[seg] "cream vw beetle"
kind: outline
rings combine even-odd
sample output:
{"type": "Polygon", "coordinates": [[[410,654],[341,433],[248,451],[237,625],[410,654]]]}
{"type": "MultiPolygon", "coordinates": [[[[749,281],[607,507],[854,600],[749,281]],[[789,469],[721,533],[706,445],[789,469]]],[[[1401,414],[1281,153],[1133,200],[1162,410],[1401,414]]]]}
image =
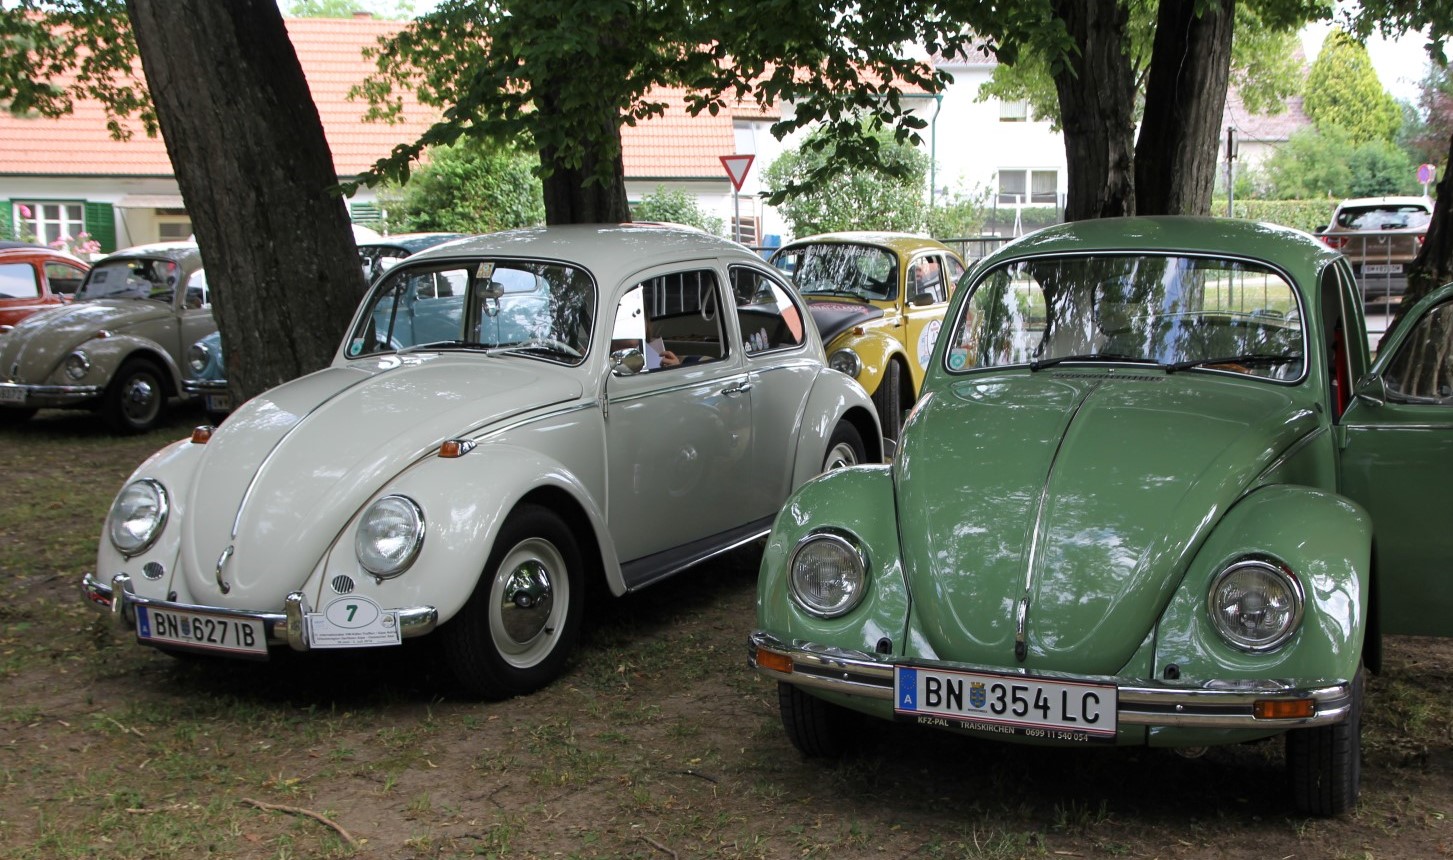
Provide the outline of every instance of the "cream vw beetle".
{"type": "Polygon", "coordinates": [[[408,258],[372,287],[332,365],[244,403],[220,429],[204,428],[146,460],[118,494],[106,522],[95,574],[86,576],[83,590],[147,646],[264,659],[272,646],[304,650],[386,646],[438,630],[447,663],[467,691],[489,699],[527,693],[558,676],[579,631],[587,582],[600,577],[619,596],[765,534],[788,493],[828,467],[882,458],[880,429],[870,400],[854,380],[825,367],[823,349],[799,299],[771,268],[741,245],[689,230],[625,225],[528,229],[451,243],[408,258]]]}

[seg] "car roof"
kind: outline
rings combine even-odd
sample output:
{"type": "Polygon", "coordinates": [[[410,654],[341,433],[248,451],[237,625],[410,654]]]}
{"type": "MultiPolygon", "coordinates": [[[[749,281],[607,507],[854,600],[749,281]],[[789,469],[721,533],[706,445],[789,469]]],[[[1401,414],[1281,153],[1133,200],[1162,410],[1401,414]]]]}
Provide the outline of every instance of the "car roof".
{"type": "Polygon", "coordinates": [[[1434,206],[1431,200],[1425,197],[1415,196],[1384,196],[1380,197],[1351,198],[1342,200],[1338,205],[1337,209],[1352,208],[1373,208],[1381,206],[1418,206],[1430,212],[1434,206]]]}
{"type": "Polygon", "coordinates": [[[698,230],[654,224],[578,224],[519,229],[465,238],[429,248],[410,257],[409,262],[476,256],[556,260],[575,263],[591,270],[600,278],[607,280],[618,279],[646,267],[678,261],[723,256],[734,256],[746,261],[763,262],[745,245],[698,230]]]}
{"type": "Polygon", "coordinates": [[[864,244],[884,247],[906,255],[923,249],[952,250],[939,241],[923,235],[886,231],[837,231],[799,238],[785,244],[781,250],[813,244],[864,244]]]}
{"type": "Polygon", "coordinates": [[[98,266],[113,260],[141,257],[163,258],[175,260],[184,266],[201,268],[201,257],[199,247],[193,242],[161,242],[135,246],[117,251],[92,264],[98,266]]]}
{"type": "Polygon", "coordinates": [[[1011,258],[1042,254],[1062,254],[1079,255],[1101,252],[1167,251],[1249,258],[1269,262],[1287,269],[1315,270],[1341,255],[1308,233],[1281,225],[1237,219],[1199,216],[1138,216],[1134,217],[1090,219],[1047,227],[1013,241],[984,258],[979,265],[985,268],[1011,258]]]}
{"type": "Polygon", "coordinates": [[[7,244],[0,245],[0,260],[15,258],[20,259],[25,259],[37,257],[62,260],[83,266],[91,266],[90,262],[66,251],[25,243],[17,243],[13,245],[7,244]]]}
{"type": "Polygon", "coordinates": [[[450,240],[463,238],[468,234],[449,232],[415,232],[389,235],[380,239],[358,243],[359,249],[372,248],[399,248],[412,252],[416,252],[450,240]]]}

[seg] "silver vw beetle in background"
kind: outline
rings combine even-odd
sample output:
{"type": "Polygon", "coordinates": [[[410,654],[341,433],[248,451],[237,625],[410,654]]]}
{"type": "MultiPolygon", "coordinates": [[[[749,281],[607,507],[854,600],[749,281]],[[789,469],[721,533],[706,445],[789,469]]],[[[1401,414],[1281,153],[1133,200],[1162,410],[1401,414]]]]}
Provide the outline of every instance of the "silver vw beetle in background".
{"type": "Polygon", "coordinates": [[[821,343],[800,299],[777,273],[743,246],[693,230],[623,225],[539,228],[479,237],[428,250],[404,260],[372,286],[331,366],[255,397],[216,428],[203,428],[146,460],[120,491],[105,522],[95,573],[84,578],[83,591],[146,646],[258,659],[281,646],[301,651],[399,645],[403,639],[434,633],[460,686],[477,697],[500,698],[534,691],[561,673],[579,631],[588,581],[601,580],[620,596],[765,534],[788,493],[825,469],[882,457],[881,433],[871,401],[855,380],[827,368],[821,343]]]}

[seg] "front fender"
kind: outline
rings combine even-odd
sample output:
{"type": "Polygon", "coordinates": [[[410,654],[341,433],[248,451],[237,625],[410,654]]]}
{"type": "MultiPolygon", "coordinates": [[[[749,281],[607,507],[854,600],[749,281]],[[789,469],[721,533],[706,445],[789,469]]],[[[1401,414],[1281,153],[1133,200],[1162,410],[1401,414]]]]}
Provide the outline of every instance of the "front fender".
{"type": "MultiPolygon", "coordinates": [[[[615,593],[624,592],[618,560],[598,501],[576,474],[540,452],[518,446],[487,442],[457,460],[428,456],[382,486],[343,528],[303,590],[316,607],[326,601],[324,589],[339,574],[352,577],[360,592],[387,606],[434,606],[442,624],[462,609],[480,576],[505,518],[529,495],[543,491],[567,495],[579,508],[593,533],[594,545],[582,541],[581,553],[599,552],[607,580],[615,593]],[[375,499],[392,494],[408,496],[423,508],[426,528],[423,547],[414,566],[394,579],[375,581],[358,563],[353,542],[362,514],[375,499]]],[[[569,522],[573,519],[555,504],[552,508],[569,522]]]]}
{"type": "Polygon", "coordinates": [[[873,465],[832,471],[801,487],[787,502],[777,518],[763,554],[758,580],[757,603],[757,627],[784,642],[807,641],[873,654],[885,639],[892,654],[903,653],[901,638],[908,618],[909,596],[900,561],[891,466],[873,465]],[[799,608],[790,595],[788,562],[800,539],[825,528],[850,536],[865,551],[868,561],[868,579],[864,601],[847,615],[832,619],[815,618],[799,608]]]}
{"type": "Polygon", "coordinates": [[[52,370],[50,384],[62,384],[108,385],[125,361],[134,356],[144,356],[161,366],[169,375],[171,393],[181,393],[182,372],[175,359],[164,349],[153,340],[131,335],[121,334],[84,341],[70,352],[83,351],[91,362],[91,368],[83,379],[78,382],[65,375],[62,363],[52,370]]]}
{"type": "Polygon", "coordinates": [[[904,348],[900,342],[881,329],[869,328],[861,334],[857,334],[851,329],[840,335],[827,345],[825,351],[828,356],[839,349],[850,348],[857,354],[861,362],[861,369],[855,380],[870,394],[875,393],[882,380],[892,356],[904,354],[904,348]]]}
{"type": "Polygon", "coordinates": [[[884,458],[881,427],[871,401],[860,385],[849,376],[826,368],[815,379],[802,412],[802,422],[798,430],[797,451],[793,467],[792,489],[798,488],[820,473],[831,437],[839,422],[848,420],[858,431],[864,444],[867,462],[881,462],[884,458]]]}
{"type": "Polygon", "coordinates": [[[1274,678],[1296,683],[1348,681],[1356,674],[1367,629],[1372,528],[1370,518],[1360,506],[1334,493],[1303,486],[1273,485],[1256,490],[1238,501],[1225,515],[1196,556],[1160,623],[1153,671],[1155,677],[1192,683],[1211,679],[1274,678]],[[1250,555],[1268,556],[1289,568],[1301,583],[1305,597],[1304,615],[1299,630],[1286,645],[1271,653],[1253,654],[1232,647],[1215,631],[1208,613],[1207,600],[1213,577],[1233,560],[1250,555]]]}

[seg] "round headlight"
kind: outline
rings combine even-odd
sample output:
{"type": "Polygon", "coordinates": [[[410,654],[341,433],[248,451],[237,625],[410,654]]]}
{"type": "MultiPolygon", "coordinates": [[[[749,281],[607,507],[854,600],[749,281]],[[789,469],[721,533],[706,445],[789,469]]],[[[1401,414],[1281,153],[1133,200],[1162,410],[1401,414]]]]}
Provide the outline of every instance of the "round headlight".
{"type": "Polygon", "coordinates": [[[831,618],[845,614],[858,605],[866,593],[867,556],[856,543],[841,535],[833,533],[815,533],[804,538],[793,551],[789,564],[791,593],[795,600],[805,611],[818,617],[831,618]]]}
{"type": "Polygon", "coordinates": [[[856,378],[862,369],[862,363],[855,351],[849,348],[843,348],[833,352],[829,357],[828,363],[831,368],[852,377],[856,378]]]}
{"type": "Polygon", "coordinates": [[[412,500],[404,496],[390,495],[375,501],[364,513],[355,535],[355,550],[358,561],[365,570],[380,578],[394,577],[406,571],[417,557],[424,538],[424,519],[422,509],[412,500]]]}
{"type": "Polygon", "coordinates": [[[167,494],[161,483],[151,479],[142,479],[129,484],[122,490],[113,503],[107,521],[107,530],[109,538],[115,548],[128,558],[140,554],[150,547],[165,526],[169,508],[167,494]]]}
{"type": "Polygon", "coordinates": [[[64,371],[72,380],[78,380],[84,377],[90,368],[91,364],[87,356],[82,352],[77,351],[70,354],[64,359],[64,371]]]}
{"type": "Polygon", "coordinates": [[[204,343],[196,342],[188,348],[186,359],[189,367],[195,375],[199,375],[207,369],[211,361],[210,351],[204,343]]]}
{"type": "Polygon", "coordinates": [[[1243,559],[1232,564],[1215,577],[1210,589],[1208,609],[1215,629],[1232,647],[1251,652],[1265,652],[1280,647],[1292,637],[1300,623],[1303,612],[1304,594],[1300,583],[1290,570],[1264,559],[1243,559]]]}

